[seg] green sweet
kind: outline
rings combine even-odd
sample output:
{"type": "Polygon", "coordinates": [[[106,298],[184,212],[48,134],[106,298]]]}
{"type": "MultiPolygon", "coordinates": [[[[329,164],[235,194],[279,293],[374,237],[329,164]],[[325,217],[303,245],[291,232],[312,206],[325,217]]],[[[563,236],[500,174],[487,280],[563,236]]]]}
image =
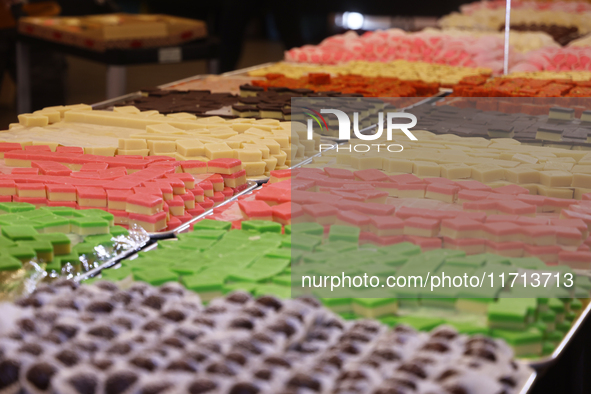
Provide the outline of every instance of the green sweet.
{"type": "Polygon", "coordinates": [[[487,265],[491,264],[500,265],[511,265],[511,261],[510,258],[503,256],[498,255],[491,253],[486,253],[481,255],[482,256],[486,259],[486,263],[487,265]]]}
{"type": "Polygon", "coordinates": [[[91,215],[87,216],[84,216],[76,218],[69,219],[71,225],[81,228],[95,228],[105,229],[105,232],[108,232],[109,225],[108,221],[103,219],[97,215],[91,215]]]}
{"type": "MultiPolygon", "coordinates": [[[[303,258],[304,263],[320,263],[325,262],[333,258],[335,258],[335,253],[330,251],[326,251],[324,252],[312,253],[304,255],[303,258]]],[[[339,262],[342,258],[336,257],[339,262]]]]}
{"type": "Polygon", "coordinates": [[[291,275],[280,275],[273,278],[272,277],[272,282],[275,284],[282,286],[291,286],[292,282],[292,280],[291,275]]]}
{"type": "Polygon", "coordinates": [[[412,256],[421,254],[421,249],[420,247],[409,242],[403,242],[397,244],[385,247],[379,248],[378,251],[384,254],[393,255],[412,256]]]}
{"type": "Polygon", "coordinates": [[[232,225],[230,222],[219,221],[207,219],[203,219],[193,225],[193,231],[202,230],[229,230],[232,225]]]}
{"type": "Polygon", "coordinates": [[[181,283],[188,289],[197,292],[210,292],[219,291],[221,292],[224,285],[224,280],[219,277],[213,276],[209,276],[201,274],[197,275],[189,275],[181,277],[181,283]]]}
{"type": "Polygon", "coordinates": [[[292,224],[291,229],[291,234],[303,234],[312,235],[323,236],[324,232],[324,227],[318,223],[312,222],[306,222],[302,223],[292,224]]]}
{"type": "Polygon", "coordinates": [[[482,255],[471,255],[473,256],[457,257],[451,257],[445,259],[445,265],[464,267],[469,267],[476,268],[484,265],[486,261],[486,257],[482,255]]]}
{"type": "Polygon", "coordinates": [[[114,215],[101,209],[84,209],[82,210],[76,210],[74,214],[75,217],[85,218],[98,218],[102,219],[106,221],[112,226],[114,219],[114,215]]]}
{"type": "Polygon", "coordinates": [[[9,271],[13,271],[22,268],[22,262],[18,259],[12,256],[3,254],[4,255],[0,255],[0,272],[9,271]]]}
{"type": "Polygon", "coordinates": [[[50,212],[55,215],[67,218],[71,218],[75,216],[75,214],[76,210],[74,208],[66,207],[41,207],[40,210],[46,211],[50,212]]]}
{"type": "Polygon", "coordinates": [[[70,254],[64,255],[59,256],[55,258],[55,260],[60,262],[62,266],[69,263],[75,266],[81,264],[79,257],[79,255],[76,251],[72,251],[70,254]]]}
{"type": "Polygon", "coordinates": [[[49,261],[53,260],[53,250],[54,250],[53,246],[49,241],[35,240],[29,241],[18,241],[17,244],[18,246],[31,248],[37,253],[37,257],[41,257],[45,255],[49,261]]]}
{"type": "Polygon", "coordinates": [[[39,217],[34,220],[37,224],[33,227],[37,230],[43,230],[46,232],[51,231],[52,228],[57,228],[70,225],[69,219],[65,218],[55,215],[48,215],[43,217],[39,217]]]}
{"type": "Polygon", "coordinates": [[[471,322],[463,322],[448,320],[445,324],[449,325],[455,328],[459,333],[469,335],[484,335],[489,336],[490,332],[489,328],[484,325],[481,325],[477,323],[471,322]]]}
{"type": "Polygon", "coordinates": [[[38,233],[33,226],[25,225],[13,225],[9,226],[2,226],[1,231],[3,236],[8,238],[13,241],[34,240],[38,233]]]}
{"type": "Polygon", "coordinates": [[[93,255],[95,252],[95,247],[93,244],[87,243],[82,243],[75,246],[74,246],[73,250],[80,255],[93,255]]]}
{"type": "Polygon", "coordinates": [[[546,265],[543,261],[536,257],[523,257],[521,258],[511,258],[510,260],[512,265],[516,266],[520,268],[531,269],[545,269],[546,265]]]}
{"type": "Polygon", "coordinates": [[[26,262],[36,258],[37,254],[33,248],[25,246],[18,246],[18,245],[3,249],[2,252],[3,254],[11,256],[23,262],[26,262]]]}
{"type": "Polygon", "coordinates": [[[296,249],[308,251],[312,251],[318,246],[322,243],[322,239],[320,237],[309,235],[305,233],[296,233],[292,234],[290,247],[296,249]]]}
{"type": "Polygon", "coordinates": [[[32,211],[36,209],[35,205],[27,203],[19,202],[8,202],[4,203],[0,203],[0,214],[5,213],[12,213],[32,211]]]}
{"type": "Polygon", "coordinates": [[[214,240],[219,240],[229,233],[225,230],[198,230],[187,234],[192,238],[194,237],[196,238],[200,238],[214,240]]]}
{"type": "Polygon", "coordinates": [[[357,245],[351,242],[340,240],[333,240],[317,247],[316,246],[315,252],[322,252],[326,251],[334,253],[343,253],[352,252],[357,250],[357,245]]]}
{"type": "Polygon", "coordinates": [[[3,236],[0,236],[0,249],[3,249],[12,246],[16,246],[16,243],[9,239],[3,236]]]}
{"type": "Polygon", "coordinates": [[[20,216],[28,220],[35,220],[55,216],[50,212],[42,210],[36,210],[33,210],[20,213],[20,216]]]}
{"type": "Polygon", "coordinates": [[[357,227],[337,225],[331,225],[328,238],[332,242],[339,241],[343,241],[358,244],[359,240],[360,233],[360,229],[357,227]]]}
{"type": "Polygon", "coordinates": [[[264,256],[266,257],[273,258],[287,259],[292,260],[293,256],[292,251],[288,249],[277,249],[266,252],[264,256]]]}
{"type": "Polygon", "coordinates": [[[258,297],[258,296],[269,295],[274,295],[282,299],[286,299],[291,298],[291,288],[286,286],[281,286],[273,284],[266,284],[262,285],[257,285],[254,290],[254,295],[258,297]]]}
{"type": "Polygon", "coordinates": [[[255,289],[257,288],[258,284],[254,283],[240,282],[236,282],[238,283],[227,283],[222,286],[222,294],[226,294],[230,293],[234,291],[245,291],[250,293],[254,293],[255,289]]]}
{"type": "Polygon", "coordinates": [[[119,281],[124,279],[131,275],[132,273],[131,269],[130,269],[126,267],[119,267],[121,268],[113,269],[114,268],[103,270],[101,274],[102,279],[106,280],[115,281],[119,281]]]}
{"type": "Polygon", "coordinates": [[[404,324],[412,327],[420,331],[430,331],[436,327],[440,325],[445,323],[444,319],[438,317],[416,316],[408,315],[410,316],[404,316],[397,318],[397,324],[404,324]]]}
{"type": "Polygon", "coordinates": [[[122,226],[114,225],[116,226],[111,226],[109,231],[112,237],[124,236],[128,236],[129,235],[129,231],[123,227],[122,226]]]}
{"type": "Polygon", "coordinates": [[[286,235],[290,235],[292,232],[291,224],[289,225],[284,226],[284,232],[286,235]]]}
{"type": "Polygon", "coordinates": [[[542,334],[538,330],[534,329],[519,331],[506,330],[494,329],[491,334],[495,337],[503,339],[508,343],[513,346],[537,343],[541,342],[543,338],[542,334]]]}
{"type": "Polygon", "coordinates": [[[46,272],[60,272],[62,267],[60,262],[58,259],[54,259],[54,260],[46,265],[46,272]]]}
{"type": "Polygon", "coordinates": [[[270,221],[258,220],[251,220],[247,221],[242,221],[242,230],[250,230],[262,233],[270,232],[271,233],[281,233],[282,225],[278,223],[270,221]]]}
{"type": "Polygon", "coordinates": [[[170,282],[177,282],[179,278],[178,274],[170,270],[162,268],[151,268],[143,270],[133,271],[132,272],[134,280],[141,281],[148,283],[154,286],[159,286],[165,283],[170,282]]]}

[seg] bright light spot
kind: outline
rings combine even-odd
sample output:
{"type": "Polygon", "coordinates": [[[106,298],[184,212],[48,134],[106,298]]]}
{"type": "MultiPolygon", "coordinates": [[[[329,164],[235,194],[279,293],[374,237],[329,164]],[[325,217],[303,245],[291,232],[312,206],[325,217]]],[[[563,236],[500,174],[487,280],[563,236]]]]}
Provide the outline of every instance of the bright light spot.
{"type": "Polygon", "coordinates": [[[343,14],[344,25],[346,25],[349,29],[356,30],[360,29],[363,27],[364,21],[364,17],[362,14],[355,12],[347,12],[343,14]]]}

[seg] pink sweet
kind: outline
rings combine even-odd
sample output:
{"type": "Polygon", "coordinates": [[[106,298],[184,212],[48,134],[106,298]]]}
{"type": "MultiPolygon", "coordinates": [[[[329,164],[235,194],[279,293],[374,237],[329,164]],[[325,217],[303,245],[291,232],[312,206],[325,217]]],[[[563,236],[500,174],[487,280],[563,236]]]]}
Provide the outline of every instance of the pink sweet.
{"type": "Polygon", "coordinates": [[[337,214],[337,220],[338,220],[351,225],[362,228],[366,228],[370,223],[370,217],[366,215],[360,213],[349,211],[339,211],[337,214]]]}
{"type": "Polygon", "coordinates": [[[362,181],[374,182],[385,181],[388,179],[388,176],[380,170],[372,169],[368,169],[366,170],[360,170],[353,173],[355,178],[362,181]]]}
{"type": "Polygon", "coordinates": [[[355,178],[354,174],[350,171],[345,169],[342,169],[326,167],[324,170],[329,177],[334,178],[350,180],[354,180],[355,178]]]}
{"type": "Polygon", "coordinates": [[[487,198],[490,193],[488,192],[482,191],[460,190],[458,193],[458,199],[462,200],[471,201],[479,201],[487,198]]]}
{"type": "Polygon", "coordinates": [[[529,190],[520,186],[516,185],[507,185],[505,186],[499,187],[491,190],[494,193],[504,194],[517,195],[527,195],[529,194],[529,190]]]}

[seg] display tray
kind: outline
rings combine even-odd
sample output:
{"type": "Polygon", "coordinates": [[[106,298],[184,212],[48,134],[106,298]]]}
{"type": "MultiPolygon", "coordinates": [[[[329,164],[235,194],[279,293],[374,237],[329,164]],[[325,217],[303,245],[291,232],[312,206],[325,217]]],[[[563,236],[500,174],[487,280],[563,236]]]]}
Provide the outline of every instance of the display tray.
{"type": "Polygon", "coordinates": [[[175,234],[185,231],[190,228],[191,224],[196,222],[213,213],[215,209],[235,201],[241,196],[247,194],[259,186],[259,184],[255,181],[247,181],[248,187],[239,193],[235,195],[216,206],[195,217],[172,230],[167,231],[163,232],[158,232],[148,233],[148,234],[152,240],[160,240],[164,239],[173,238],[175,234]]]}

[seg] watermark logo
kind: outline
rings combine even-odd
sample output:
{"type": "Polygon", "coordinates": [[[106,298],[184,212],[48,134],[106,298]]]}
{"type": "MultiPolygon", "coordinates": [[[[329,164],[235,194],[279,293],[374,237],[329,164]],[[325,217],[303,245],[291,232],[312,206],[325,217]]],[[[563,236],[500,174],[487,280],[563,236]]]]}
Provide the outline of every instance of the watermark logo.
{"type": "Polygon", "coordinates": [[[322,115],[316,111],[308,107],[304,107],[304,114],[310,116],[313,119],[310,119],[308,119],[308,123],[307,136],[308,140],[313,139],[313,127],[312,120],[315,120],[321,130],[321,132],[328,131],[328,126],[326,121],[322,115]]]}
{"type": "MultiPolygon", "coordinates": [[[[313,120],[320,126],[322,132],[324,130],[323,125],[328,130],[327,122],[321,114],[332,114],[336,116],[339,124],[339,140],[347,140],[351,139],[351,121],[348,115],[343,111],[335,109],[321,109],[320,113],[305,107],[304,114],[308,115],[313,119],[308,119],[307,124],[307,136],[308,140],[313,139],[313,120]]],[[[392,140],[393,130],[401,130],[411,141],[418,141],[409,129],[417,125],[417,119],[415,115],[410,113],[394,112],[387,112],[386,136],[388,140],[392,140]],[[411,119],[410,123],[399,124],[392,121],[397,118],[402,118],[411,119]]],[[[365,141],[371,141],[379,139],[382,135],[384,130],[384,113],[379,111],[378,115],[377,132],[369,135],[362,134],[359,128],[359,112],[353,112],[353,131],[356,137],[365,141]]]]}

